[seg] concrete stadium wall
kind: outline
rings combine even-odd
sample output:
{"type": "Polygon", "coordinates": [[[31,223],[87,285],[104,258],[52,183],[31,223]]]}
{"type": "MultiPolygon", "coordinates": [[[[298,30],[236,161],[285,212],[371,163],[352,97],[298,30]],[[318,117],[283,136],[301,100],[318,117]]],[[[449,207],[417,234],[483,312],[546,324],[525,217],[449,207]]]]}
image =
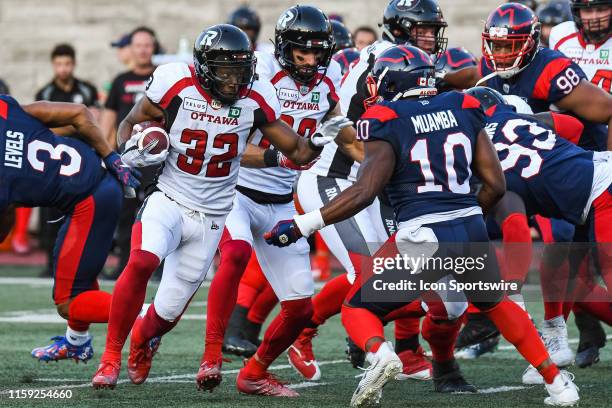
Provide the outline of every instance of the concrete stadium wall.
{"type": "MultiPolygon", "coordinates": [[[[77,76],[90,81],[99,87],[110,81],[121,68],[109,43],[138,25],[145,24],[155,28],[160,40],[168,52],[175,52],[180,38],[184,35],[191,42],[202,29],[210,25],[224,21],[230,11],[243,2],[235,0],[6,0],[0,0],[0,75],[9,85],[14,96],[22,102],[32,101],[36,90],[49,81],[51,74],[49,59],[50,51],[55,44],[62,42],[71,43],[77,50],[77,76]]],[[[449,25],[447,32],[450,46],[461,45],[480,55],[480,33],[484,20],[490,11],[504,0],[439,0],[449,25]]],[[[375,27],[380,19],[387,0],[310,0],[304,3],[315,5],[330,13],[342,14],[350,30],[364,23],[375,27]]],[[[261,41],[272,37],[274,25],[281,12],[294,3],[275,0],[253,0],[248,3],[260,13],[264,26],[260,37],[261,41]]]]}

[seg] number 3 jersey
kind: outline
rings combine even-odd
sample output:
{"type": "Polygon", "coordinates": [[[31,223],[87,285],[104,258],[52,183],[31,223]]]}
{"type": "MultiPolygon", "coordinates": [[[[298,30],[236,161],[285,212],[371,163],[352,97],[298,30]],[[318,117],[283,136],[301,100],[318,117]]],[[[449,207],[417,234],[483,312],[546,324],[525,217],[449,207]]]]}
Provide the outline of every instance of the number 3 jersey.
{"type": "Polygon", "coordinates": [[[157,188],[179,203],[189,208],[213,215],[223,215],[231,210],[240,163],[249,135],[261,126],[279,120],[280,108],[272,85],[267,81],[255,80],[250,91],[244,91],[243,97],[230,106],[224,106],[215,99],[200,85],[193,68],[183,63],[172,63],[158,67],[147,84],[146,96],[165,111],[165,126],[170,138],[170,150],[157,181],[157,188]]]}
{"type": "MultiPolygon", "coordinates": [[[[296,82],[286,71],[282,69],[273,55],[266,53],[256,52],[257,58],[257,70],[260,80],[266,80],[273,85],[281,108],[281,119],[302,137],[309,138],[325,115],[335,107],[338,101],[336,91],[341,78],[341,71],[337,61],[331,61],[330,65],[325,74],[319,72],[311,83],[307,85],[296,82]]],[[[297,171],[278,167],[260,169],[241,168],[238,183],[239,187],[243,187],[268,194],[277,195],[291,195],[297,171]]],[[[269,143],[260,132],[256,132],[251,142],[267,149],[269,143]]]]}
{"type": "Polygon", "coordinates": [[[472,157],[479,132],[485,127],[484,113],[476,99],[468,95],[452,91],[430,98],[385,102],[369,107],[357,123],[357,136],[364,141],[384,141],[390,144],[395,154],[396,160],[394,172],[385,189],[398,221],[402,222],[435,214],[458,212],[466,210],[482,214],[475,196],[470,190],[471,167],[472,157]]]}
{"type": "Polygon", "coordinates": [[[0,95],[0,161],[0,211],[12,203],[24,206],[54,207],[66,212],[78,202],[90,195],[105,175],[101,159],[91,146],[80,140],[56,135],[37,119],[25,112],[16,100],[7,95],[0,95]]]}
{"type": "MultiPolygon", "coordinates": [[[[517,95],[525,100],[535,113],[556,110],[554,104],[571,93],[581,80],[588,80],[581,68],[570,59],[558,51],[545,48],[540,48],[536,53],[532,61],[520,72],[509,79],[503,79],[497,76],[487,79],[487,85],[505,95],[517,95]]],[[[585,129],[579,143],[580,147],[590,150],[606,150],[607,138],[607,126],[579,118],[584,125],[585,129]]],[[[488,75],[492,72],[483,57],[480,62],[480,70],[483,77],[488,75]]]]}
{"type": "Polygon", "coordinates": [[[585,150],[557,136],[552,129],[528,116],[515,113],[514,108],[508,105],[497,105],[494,111],[488,111],[486,130],[496,149],[506,178],[507,189],[518,194],[523,199],[528,215],[540,214],[547,217],[562,218],[574,224],[582,224],[586,218],[591,201],[605,190],[612,181],[612,176],[608,167],[594,166],[594,156],[604,154],[585,150]]]}

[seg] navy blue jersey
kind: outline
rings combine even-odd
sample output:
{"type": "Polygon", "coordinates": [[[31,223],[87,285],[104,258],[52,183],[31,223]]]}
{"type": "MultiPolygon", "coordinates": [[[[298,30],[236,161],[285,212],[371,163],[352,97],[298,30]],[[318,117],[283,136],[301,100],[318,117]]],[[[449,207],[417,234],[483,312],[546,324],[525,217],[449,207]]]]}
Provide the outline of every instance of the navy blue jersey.
{"type": "Polygon", "coordinates": [[[585,150],[556,135],[552,129],[528,116],[517,114],[510,105],[498,105],[493,112],[488,112],[486,130],[495,145],[506,178],[507,190],[517,193],[524,201],[528,215],[539,214],[546,217],[561,218],[575,224],[579,223],[589,198],[592,186],[594,173],[593,152],[585,150]]]}
{"type": "Polygon", "coordinates": [[[0,210],[12,203],[22,206],[32,206],[55,207],[66,212],[76,203],[89,195],[104,176],[105,171],[101,166],[101,159],[89,145],[77,139],[57,136],[38,120],[25,112],[14,99],[6,95],[0,95],[0,159],[3,163],[0,167],[0,210]]]}
{"type": "MultiPolygon", "coordinates": [[[[541,48],[535,55],[533,60],[519,73],[509,79],[505,79],[495,76],[487,80],[487,85],[505,95],[516,95],[524,99],[535,113],[545,112],[551,110],[551,106],[571,93],[581,80],[589,81],[581,68],[569,58],[560,52],[546,48],[541,48]]],[[[585,126],[583,135],[578,142],[579,146],[589,150],[602,151],[607,150],[607,129],[605,125],[578,118],[585,126]]],[[[480,62],[480,70],[483,77],[493,72],[483,57],[480,62]]]]}
{"type": "Polygon", "coordinates": [[[357,124],[357,136],[365,141],[383,140],[391,144],[396,156],[396,163],[393,175],[385,189],[399,222],[406,221],[422,215],[453,211],[478,205],[475,195],[470,192],[471,164],[478,133],[485,127],[484,113],[478,101],[469,95],[451,91],[432,98],[381,103],[368,109],[357,124]]]}

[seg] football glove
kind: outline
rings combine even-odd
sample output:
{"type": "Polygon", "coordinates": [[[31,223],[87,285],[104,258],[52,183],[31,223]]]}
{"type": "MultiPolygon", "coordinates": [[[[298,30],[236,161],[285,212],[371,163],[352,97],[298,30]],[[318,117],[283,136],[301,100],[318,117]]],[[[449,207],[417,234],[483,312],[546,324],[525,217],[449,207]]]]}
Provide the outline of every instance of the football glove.
{"type": "Polygon", "coordinates": [[[311,143],[316,147],[321,147],[333,141],[337,136],[341,129],[353,125],[353,122],[343,116],[335,116],[328,120],[319,124],[315,131],[310,138],[311,143]]]}
{"type": "Polygon", "coordinates": [[[286,157],[282,152],[278,151],[277,155],[278,163],[278,167],[280,167],[295,170],[306,170],[312,167],[318,159],[318,157],[307,164],[301,165],[296,164],[286,157]]]}
{"type": "Polygon", "coordinates": [[[130,169],[130,167],[123,163],[122,159],[117,152],[112,152],[103,159],[105,165],[108,171],[126,188],[137,189],[140,185],[140,181],[141,173],[135,169],[130,169]]]}
{"type": "Polygon", "coordinates": [[[169,151],[165,150],[156,154],[151,154],[150,152],[158,143],[157,139],[152,141],[140,149],[142,134],[138,124],[133,128],[136,131],[126,143],[121,157],[124,163],[131,167],[145,167],[159,164],[165,161],[169,151]]]}
{"type": "Polygon", "coordinates": [[[271,231],[265,233],[264,238],[269,245],[273,245],[279,247],[286,247],[298,241],[302,236],[302,234],[293,220],[284,220],[278,222],[271,231]]]}

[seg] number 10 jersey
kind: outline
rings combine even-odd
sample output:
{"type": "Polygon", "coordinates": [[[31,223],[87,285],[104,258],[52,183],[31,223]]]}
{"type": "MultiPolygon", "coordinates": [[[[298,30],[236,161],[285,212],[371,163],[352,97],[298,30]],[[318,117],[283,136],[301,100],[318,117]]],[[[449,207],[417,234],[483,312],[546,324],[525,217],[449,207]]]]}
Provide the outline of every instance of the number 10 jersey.
{"type": "Polygon", "coordinates": [[[279,120],[280,108],[273,86],[268,82],[256,80],[250,90],[243,93],[244,98],[237,100],[232,106],[223,105],[201,87],[193,68],[183,63],[172,63],[158,67],[147,84],[146,96],[165,111],[165,125],[170,137],[170,150],[157,181],[157,188],[179,203],[191,209],[214,215],[225,215],[231,210],[240,163],[249,135],[255,130],[266,124],[279,120]]]}

